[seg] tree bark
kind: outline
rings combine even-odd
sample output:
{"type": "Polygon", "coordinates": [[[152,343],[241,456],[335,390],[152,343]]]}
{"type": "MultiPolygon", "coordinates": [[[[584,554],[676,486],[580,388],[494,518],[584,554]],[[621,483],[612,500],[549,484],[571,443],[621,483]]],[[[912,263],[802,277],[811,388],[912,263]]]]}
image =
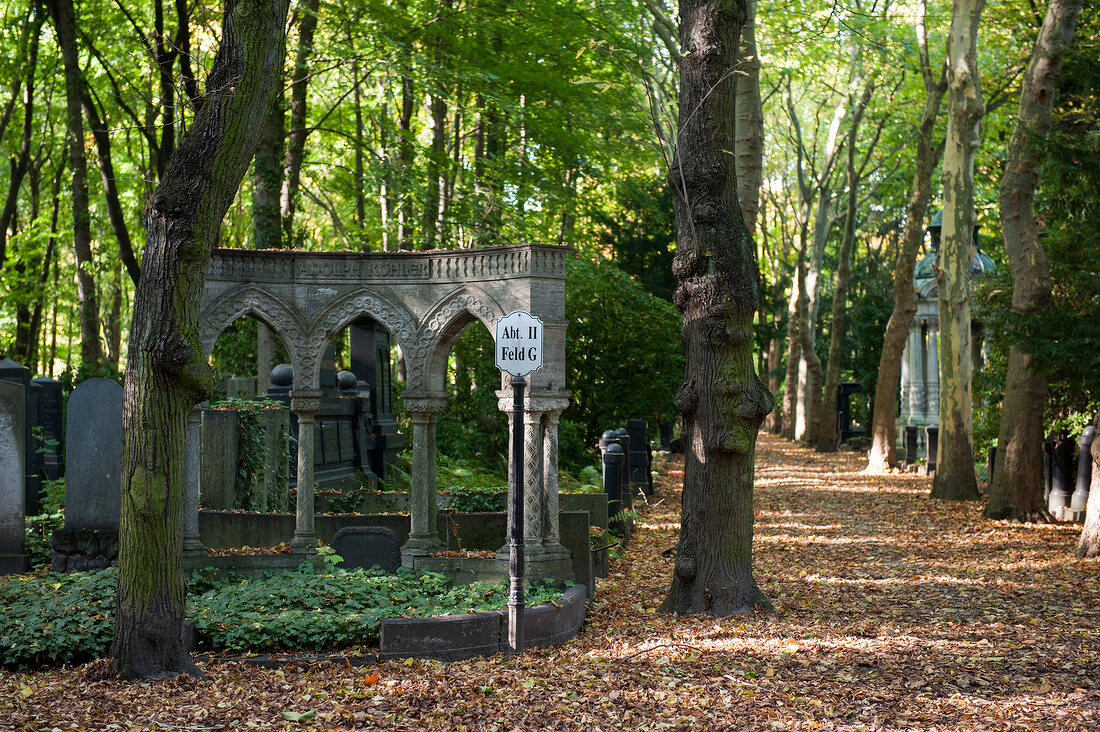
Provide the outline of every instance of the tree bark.
{"type": "Polygon", "coordinates": [[[187,654],[184,629],[186,581],[181,569],[183,489],[187,419],[194,405],[211,393],[211,376],[198,335],[198,306],[205,272],[224,217],[245,174],[256,145],[255,133],[271,108],[285,58],[285,24],[288,0],[232,0],[226,3],[219,49],[207,80],[207,94],[191,126],[180,143],[142,216],[147,233],[141,280],[135,296],[123,406],[123,451],[119,570],[115,632],[111,652],[114,670],[126,678],[142,678],[199,673],[187,654]]]}
{"type": "MultiPolygon", "coordinates": [[[[1051,300],[1051,281],[1046,254],[1039,240],[1039,228],[1033,205],[1041,164],[1037,143],[1051,126],[1054,96],[1064,56],[1070,46],[1082,0],[1051,0],[1021,86],[1018,115],[999,192],[1000,215],[1005,246],[1013,279],[1012,311],[1024,316],[1038,311],[1051,300]]],[[[1049,518],[1043,499],[1041,443],[1048,374],[1022,349],[1015,345],[1010,348],[991,499],[985,511],[986,518],[1025,521],[1045,520],[1049,518]]]]}
{"type": "Polygon", "coordinates": [[[81,77],[82,105],[87,116],[99,158],[101,175],[108,215],[117,241],[120,257],[132,281],[136,285],[140,278],[140,267],[134,252],[117,185],[117,178],[113,167],[112,148],[109,132],[90,94],[86,81],[81,77]]]}
{"type": "MultiPolygon", "coordinates": [[[[43,17],[32,18],[33,13],[29,10],[23,29],[27,46],[23,97],[24,111],[22,132],[18,155],[10,159],[9,181],[7,194],[0,215],[0,269],[4,266],[7,256],[7,235],[16,214],[20,190],[24,178],[32,167],[31,150],[33,141],[34,103],[35,78],[43,17]]],[[[12,100],[13,106],[21,82],[17,79],[12,100]]]]}
{"type": "Polygon", "coordinates": [[[259,130],[259,139],[252,167],[252,191],[251,214],[253,228],[250,246],[255,249],[278,249],[283,247],[282,214],[281,198],[284,182],[285,130],[285,111],[281,89],[259,130]]]}
{"type": "Polygon", "coordinates": [[[697,112],[680,116],[677,151],[671,174],[679,245],[673,268],[679,282],[674,301],[682,314],[686,358],[685,377],[677,396],[686,448],[682,523],[672,584],[661,610],[681,614],[707,613],[718,616],[746,613],[759,606],[770,607],[752,576],[753,493],[753,461],[758,430],[774,401],[754,371],[752,321],[758,305],[758,272],[753,241],[738,207],[735,163],[727,151],[736,150],[735,135],[736,104],[730,72],[736,63],[742,26],[746,17],[746,0],[682,0],[680,7],[680,38],[684,52],[681,67],[680,108],[697,112]]]}
{"type": "Polygon", "coordinates": [[[402,95],[400,116],[398,122],[398,155],[397,164],[398,168],[399,190],[397,210],[397,236],[399,249],[412,251],[416,248],[413,238],[413,198],[411,193],[415,152],[415,140],[412,123],[416,109],[415,84],[412,74],[411,54],[406,54],[401,80],[402,95]]]}
{"type": "Polygon", "coordinates": [[[971,254],[975,221],[973,169],[974,159],[979,142],[979,123],[984,112],[979,83],[976,52],[977,33],[985,0],[955,0],[947,46],[948,68],[948,123],[943,165],[944,212],[940,254],[936,274],[938,289],[940,329],[939,352],[940,386],[938,460],[932,491],[932,497],[948,500],[973,500],[978,498],[972,443],[972,398],[971,323],[969,289],[971,254]]]}
{"type": "Polygon", "coordinates": [[[799,331],[800,314],[797,275],[797,271],[791,285],[792,290],[788,302],[788,322],[787,335],[788,353],[784,380],[785,386],[782,406],[781,433],[786,439],[795,440],[798,407],[797,390],[799,364],[801,360],[801,343],[799,331]]]}
{"type": "Polygon", "coordinates": [[[70,164],[72,175],[72,194],[73,240],[77,271],[76,276],[80,317],[81,361],[88,365],[98,364],[102,359],[102,350],[99,335],[99,316],[93,273],[94,265],[91,246],[89,199],[87,183],[87,162],[84,147],[84,129],[82,111],[83,78],[75,43],[76,34],[73,0],[57,0],[53,10],[63,57],[66,93],[67,124],[70,164]]]}
{"type": "Polygon", "coordinates": [[[736,167],[738,198],[745,224],[751,234],[755,234],[763,170],[763,154],[764,142],[763,113],[760,89],[760,65],[755,36],[755,23],[757,0],[749,0],[746,4],[746,20],[741,33],[741,42],[736,76],[737,116],[735,121],[736,167]]]}
{"type": "Polygon", "coordinates": [[[280,202],[284,243],[294,243],[293,225],[300,194],[300,183],[306,137],[308,83],[310,76],[309,65],[318,18],[319,0],[303,0],[301,6],[297,12],[301,14],[298,43],[291,85],[290,115],[280,202]]]}
{"type": "Polygon", "coordinates": [[[916,137],[916,153],[914,159],[914,173],[908,204],[904,237],[895,259],[894,280],[894,306],[886,327],[877,378],[871,428],[872,444],[868,457],[867,472],[886,472],[897,463],[897,412],[896,403],[904,348],[917,307],[917,295],[913,285],[913,273],[925,230],[924,222],[931,193],[931,178],[939,157],[937,148],[933,144],[935,125],[946,89],[946,65],[941,65],[938,81],[933,79],[927,46],[927,34],[924,22],[926,3],[922,0],[918,5],[916,30],[925,95],[916,137]]]}

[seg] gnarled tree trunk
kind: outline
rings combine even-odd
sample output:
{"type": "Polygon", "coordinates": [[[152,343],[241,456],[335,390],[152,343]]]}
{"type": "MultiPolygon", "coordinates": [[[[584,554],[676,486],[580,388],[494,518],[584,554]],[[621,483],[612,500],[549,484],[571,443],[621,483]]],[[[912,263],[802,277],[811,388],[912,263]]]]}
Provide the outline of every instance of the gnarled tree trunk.
{"type": "Polygon", "coordinates": [[[682,313],[686,359],[685,378],[677,396],[686,448],[682,522],[672,585],[661,610],[683,614],[706,613],[721,616],[747,612],[767,602],[752,576],[753,492],[753,462],[758,428],[774,403],[754,370],[752,321],[758,305],[756,251],[738,206],[735,164],[728,151],[734,150],[735,97],[730,72],[736,62],[746,0],[682,0],[680,5],[681,63],[680,108],[697,112],[680,116],[676,155],[671,172],[679,245],[673,268],[679,282],[674,301],[682,313]]]}
{"type": "MultiPolygon", "coordinates": [[[[1053,0],[1049,6],[1021,86],[1019,111],[999,194],[1002,230],[1013,279],[1012,310],[1025,316],[1050,302],[1051,284],[1046,254],[1039,240],[1038,222],[1032,206],[1040,169],[1040,158],[1034,138],[1043,136],[1051,124],[1054,95],[1063,60],[1071,42],[1082,0],[1053,0]]],[[[985,511],[986,518],[1031,521],[1048,518],[1043,496],[1041,443],[1048,376],[1030,355],[1014,344],[1010,349],[991,499],[985,511]]]]}
{"type": "Polygon", "coordinates": [[[288,0],[230,0],[226,3],[220,47],[207,81],[207,95],[190,128],[181,141],[143,215],[147,235],[141,277],[135,297],[123,406],[123,456],[119,570],[115,632],[111,652],[114,670],[126,678],[145,678],[198,672],[189,657],[184,631],[186,583],[181,567],[186,421],[194,405],[211,392],[211,376],[198,335],[198,305],[207,265],[222,222],[248,166],[256,144],[255,133],[270,110],[286,56],[284,29],[288,0]]]}

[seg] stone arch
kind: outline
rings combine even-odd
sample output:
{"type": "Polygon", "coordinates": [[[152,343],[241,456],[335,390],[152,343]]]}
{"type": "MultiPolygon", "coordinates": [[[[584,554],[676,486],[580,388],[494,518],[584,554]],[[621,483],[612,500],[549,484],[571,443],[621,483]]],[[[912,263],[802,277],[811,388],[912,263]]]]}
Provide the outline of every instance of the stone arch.
{"type": "Polygon", "coordinates": [[[403,304],[392,302],[388,299],[371,292],[356,291],[331,302],[311,324],[309,330],[310,335],[301,359],[303,380],[299,381],[296,374],[296,384],[301,384],[301,388],[319,389],[319,375],[318,364],[330,340],[357,318],[367,315],[384,325],[405,353],[415,347],[416,326],[414,317],[403,304]]]}
{"type": "Polygon", "coordinates": [[[434,391],[443,391],[447,359],[451,350],[462,331],[474,321],[480,321],[493,335],[497,320],[507,314],[499,303],[482,289],[467,284],[456,288],[438,300],[422,321],[417,339],[416,372],[422,381],[415,387],[410,376],[410,387],[434,391]]]}
{"type": "Polygon", "coordinates": [[[199,320],[200,337],[205,355],[208,359],[220,334],[242,316],[251,316],[262,322],[278,336],[289,353],[293,367],[297,368],[299,359],[307,342],[307,330],[296,312],[266,291],[250,283],[227,292],[210,305],[200,311],[199,320]]]}

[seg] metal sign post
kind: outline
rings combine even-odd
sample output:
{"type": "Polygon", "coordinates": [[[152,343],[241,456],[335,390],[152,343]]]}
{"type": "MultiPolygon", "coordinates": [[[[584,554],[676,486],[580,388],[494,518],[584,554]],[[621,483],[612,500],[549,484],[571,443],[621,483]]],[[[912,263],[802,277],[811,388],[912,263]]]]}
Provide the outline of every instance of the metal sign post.
{"type": "Polygon", "coordinates": [[[542,367],[542,320],[524,311],[514,311],[498,321],[496,328],[496,365],[502,372],[510,374],[513,391],[511,497],[511,521],[509,529],[509,561],[508,638],[512,653],[523,652],[523,621],[525,608],[524,585],[524,392],[527,383],[523,376],[542,367]]]}

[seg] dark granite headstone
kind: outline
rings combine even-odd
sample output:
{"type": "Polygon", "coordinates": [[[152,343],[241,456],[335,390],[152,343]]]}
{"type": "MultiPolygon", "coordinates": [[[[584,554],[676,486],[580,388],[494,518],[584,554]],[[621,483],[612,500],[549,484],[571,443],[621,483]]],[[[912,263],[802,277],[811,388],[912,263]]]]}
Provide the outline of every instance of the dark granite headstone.
{"type": "Polygon", "coordinates": [[[39,405],[39,418],[38,422],[42,429],[43,444],[39,447],[42,451],[44,476],[52,481],[64,475],[64,464],[62,460],[64,435],[63,418],[63,401],[62,386],[60,382],[46,377],[37,377],[32,382],[41,387],[39,405]]]}
{"type": "Polygon", "coordinates": [[[0,574],[21,573],[27,569],[27,558],[25,554],[24,504],[25,458],[24,424],[25,416],[25,398],[23,386],[15,383],[0,380],[0,574]]]}
{"type": "Polygon", "coordinates": [[[938,459],[938,434],[939,430],[938,425],[928,425],[925,429],[927,452],[927,470],[929,475],[932,475],[936,470],[938,459]]]}
{"type": "Polygon", "coordinates": [[[905,462],[908,466],[915,464],[918,458],[918,427],[914,424],[907,424],[904,428],[905,462]]]}
{"type": "Polygon", "coordinates": [[[390,528],[378,526],[353,526],[339,529],[333,536],[331,546],[337,556],[342,557],[342,562],[338,565],[345,568],[369,568],[377,565],[387,572],[396,572],[401,565],[400,548],[400,541],[396,533],[390,528]]]}
{"type": "Polygon", "coordinates": [[[649,492],[650,472],[648,450],[647,422],[643,419],[632,419],[627,421],[626,429],[630,437],[628,458],[629,472],[629,482],[647,493],[649,492]]]}
{"type": "Polygon", "coordinates": [[[123,388],[117,382],[103,378],[92,378],[81,382],[69,397],[66,427],[66,452],[65,527],[69,529],[118,529],[120,512],[122,444],[122,412],[123,388]]]}

